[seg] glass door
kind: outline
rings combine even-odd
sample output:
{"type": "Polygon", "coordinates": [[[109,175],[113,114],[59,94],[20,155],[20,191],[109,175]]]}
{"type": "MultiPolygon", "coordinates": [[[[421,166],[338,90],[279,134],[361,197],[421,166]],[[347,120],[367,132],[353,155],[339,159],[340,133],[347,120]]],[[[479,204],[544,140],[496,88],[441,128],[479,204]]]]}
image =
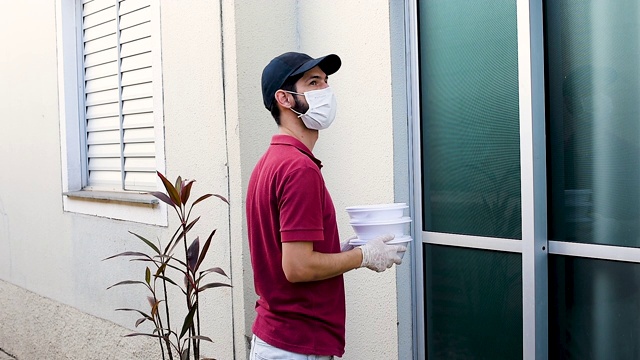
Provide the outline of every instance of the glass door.
{"type": "Polygon", "coordinates": [[[474,0],[407,0],[411,85],[415,218],[421,245],[413,258],[415,264],[417,359],[640,359],[640,65],[640,3],[634,0],[474,0]]]}
{"type": "Polygon", "coordinates": [[[549,359],[640,359],[640,252],[640,32],[640,4],[636,1],[560,0],[545,2],[547,57],[547,90],[549,141],[548,181],[549,201],[549,305],[549,359]]]}
{"type": "Polygon", "coordinates": [[[421,252],[415,255],[417,300],[417,359],[545,359],[547,352],[547,257],[545,172],[542,1],[512,0],[419,0],[409,4],[410,45],[415,53],[410,66],[415,76],[411,101],[413,120],[415,182],[414,191],[416,223],[422,242],[421,252]]]}
{"type": "Polygon", "coordinates": [[[421,193],[424,290],[424,308],[426,359],[516,359],[522,357],[523,350],[522,258],[520,253],[522,236],[521,190],[517,12],[515,0],[459,1],[418,1],[420,92],[421,193]]]}

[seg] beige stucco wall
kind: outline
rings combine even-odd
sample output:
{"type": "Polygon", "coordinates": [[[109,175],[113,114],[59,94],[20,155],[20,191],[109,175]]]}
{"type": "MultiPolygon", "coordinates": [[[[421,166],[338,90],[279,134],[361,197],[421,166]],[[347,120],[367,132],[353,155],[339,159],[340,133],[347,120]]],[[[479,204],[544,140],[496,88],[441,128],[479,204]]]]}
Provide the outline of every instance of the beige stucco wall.
{"type": "MultiPolygon", "coordinates": [[[[271,58],[285,51],[298,50],[317,56],[336,52],[343,60],[343,68],[329,80],[338,95],[339,109],[335,125],[322,133],[314,151],[324,164],[323,172],[338,212],[341,237],[352,236],[344,206],[394,201],[407,179],[396,172],[394,164],[407,160],[393,145],[398,142],[398,107],[392,75],[399,65],[392,60],[392,40],[399,37],[391,30],[389,1],[381,0],[341,1],[335,0],[219,1],[161,1],[163,90],[166,173],[173,178],[179,174],[197,180],[194,193],[214,192],[229,197],[232,206],[213,200],[200,207],[204,215],[193,235],[207,236],[210,229],[217,228],[208,264],[223,267],[232,277],[233,289],[212,289],[203,301],[203,333],[213,338],[215,344],[206,346],[205,354],[221,359],[245,359],[246,341],[254,315],[254,297],[244,223],[244,195],[249,174],[277,128],[262,104],[259,81],[262,68],[271,58]]],[[[178,223],[169,213],[169,228],[63,212],[61,170],[55,2],[31,0],[7,3],[0,17],[0,37],[11,51],[0,54],[0,126],[0,153],[3,157],[0,173],[0,299],[0,321],[11,326],[0,326],[0,346],[22,359],[39,358],[114,358],[154,358],[155,343],[121,338],[136,321],[130,314],[114,312],[113,308],[143,306],[145,300],[135,288],[104,290],[110,283],[142,274],[144,266],[116,260],[99,261],[107,256],[140,245],[126,232],[130,230],[165,241],[178,223]],[[42,331],[42,318],[55,325],[53,331],[42,331]],[[17,333],[34,337],[30,341],[16,340],[17,333]],[[21,323],[23,332],[11,331],[21,323]],[[80,342],[64,348],[64,342],[80,342]],[[56,357],[47,356],[54,347],[56,357]]],[[[409,276],[405,267],[377,274],[363,268],[346,274],[347,298],[347,349],[344,359],[398,358],[398,299],[410,295],[396,290],[396,275],[409,276]]]]}

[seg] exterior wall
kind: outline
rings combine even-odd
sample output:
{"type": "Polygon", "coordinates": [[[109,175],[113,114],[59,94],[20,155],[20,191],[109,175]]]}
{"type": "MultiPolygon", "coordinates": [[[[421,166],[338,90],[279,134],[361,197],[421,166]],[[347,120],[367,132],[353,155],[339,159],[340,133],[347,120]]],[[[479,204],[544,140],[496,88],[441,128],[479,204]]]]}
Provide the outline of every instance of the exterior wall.
{"type": "MultiPolygon", "coordinates": [[[[403,99],[393,99],[403,84],[394,83],[398,76],[404,77],[402,59],[392,59],[392,40],[401,38],[397,24],[392,24],[388,0],[337,1],[206,1],[161,1],[162,64],[166,173],[172,179],[179,175],[197,180],[193,196],[211,191],[229,197],[231,207],[212,199],[198,208],[203,216],[193,234],[205,238],[210,230],[217,227],[208,264],[222,267],[232,277],[233,289],[211,289],[202,300],[203,333],[213,338],[215,344],[204,347],[204,354],[222,359],[245,359],[255,303],[246,237],[244,203],[246,185],[253,166],[278,128],[262,104],[260,85],[261,70],[271,58],[285,51],[298,50],[317,56],[335,52],[343,58],[343,68],[329,80],[336,91],[340,107],[335,124],[322,133],[314,151],[324,164],[323,173],[336,205],[342,238],[352,234],[344,206],[407,200],[408,174],[395,169],[407,162],[406,145],[398,145],[407,134],[403,99]]],[[[132,315],[113,311],[118,307],[143,307],[146,299],[136,287],[104,289],[119,280],[142,277],[144,266],[121,260],[100,261],[105,257],[126,250],[142,250],[144,245],[128,234],[128,230],[166,241],[177,225],[174,214],[169,213],[169,227],[163,227],[64,212],[62,203],[60,122],[56,54],[56,4],[70,0],[46,3],[33,0],[7,3],[0,17],[0,35],[10,50],[0,57],[1,101],[0,154],[4,154],[0,178],[0,323],[10,325],[0,327],[0,347],[21,358],[157,358],[154,341],[119,337],[134,328],[132,315]]],[[[344,359],[399,358],[398,336],[410,330],[409,317],[396,305],[411,297],[407,286],[397,293],[396,275],[400,283],[408,282],[408,264],[381,274],[361,269],[346,274],[347,298],[347,349],[344,359]]]]}
{"type": "MultiPolygon", "coordinates": [[[[322,132],[313,153],[324,162],[323,173],[337,210],[341,237],[348,238],[354,233],[349,225],[345,207],[351,205],[394,202],[394,169],[391,58],[389,23],[389,3],[381,0],[335,1],[328,7],[325,1],[299,1],[299,22],[300,49],[316,56],[332,52],[339,54],[343,62],[340,71],[330,77],[330,84],[334,87],[338,101],[338,115],[333,126],[322,132]]],[[[347,348],[344,359],[393,359],[398,357],[397,328],[397,296],[395,282],[396,266],[379,275],[363,268],[344,275],[347,292],[347,348]]]]}

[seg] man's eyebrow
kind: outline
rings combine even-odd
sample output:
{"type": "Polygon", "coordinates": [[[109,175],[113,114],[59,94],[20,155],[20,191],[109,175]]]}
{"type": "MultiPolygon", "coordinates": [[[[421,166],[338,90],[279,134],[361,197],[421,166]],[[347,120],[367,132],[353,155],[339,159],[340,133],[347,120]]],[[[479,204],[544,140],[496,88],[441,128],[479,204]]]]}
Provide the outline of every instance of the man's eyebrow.
{"type": "MultiPolygon", "coordinates": [[[[319,75],[314,75],[305,80],[308,81],[317,79],[321,79],[323,78],[319,75]]],[[[327,76],[324,77],[325,80],[329,78],[328,74],[327,76]]]]}

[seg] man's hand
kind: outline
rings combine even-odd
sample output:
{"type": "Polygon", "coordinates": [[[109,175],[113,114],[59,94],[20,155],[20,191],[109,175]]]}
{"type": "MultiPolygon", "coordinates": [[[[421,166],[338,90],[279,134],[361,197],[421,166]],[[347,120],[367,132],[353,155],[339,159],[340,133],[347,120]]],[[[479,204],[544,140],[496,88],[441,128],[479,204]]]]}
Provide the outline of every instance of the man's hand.
{"type": "Polygon", "coordinates": [[[361,267],[366,267],[377,272],[381,272],[391,267],[394,263],[398,265],[402,262],[401,258],[397,254],[398,251],[406,251],[406,247],[399,245],[387,245],[386,243],[394,238],[394,235],[382,235],[371,240],[366,244],[361,246],[362,254],[363,258],[361,267]]]}
{"type": "Polygon", "coordinates": [[[350,244],[351,239],[352,240],[357,239],[357,236],[353,236],[348,239],[340,243],[341,247],[341,252],[349,251],[350,250],[354,249],[354,246],[350,244]]]}

